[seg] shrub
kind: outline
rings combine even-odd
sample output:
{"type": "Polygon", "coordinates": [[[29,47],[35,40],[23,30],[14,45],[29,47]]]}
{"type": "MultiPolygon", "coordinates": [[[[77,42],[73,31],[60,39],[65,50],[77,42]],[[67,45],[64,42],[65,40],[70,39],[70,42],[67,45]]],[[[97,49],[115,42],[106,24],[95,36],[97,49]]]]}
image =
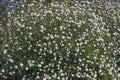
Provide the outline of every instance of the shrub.
{"type": "Polygon", "coordinates": [[[118,22],[120,18],[119,14],[120,10],[119,7],[110,6],[107,2],[93,2],[83,1],[79,2],[75,1],[69,3],[69,1],[62,3],[52,3],[51,6],[44,6],[43,4],[39,3],[35,5],[33,4],[29,5],[29,7],[20,11],[16,12],[16,14],[8,15],[8,23],[4,26],[1,27],[0,32],[1,37],[1,42],[0,52],[2,56],[0,62],[2,67],[0,74],[3,79],[16,80],[27,79],[44,80],[48,79],[49,80],[66,80],[64,79],[71,80],[113,80],[115,77],[117,72],[116,67],[117,69],[116,62],[114,56],[120,50],[119,46],[120,42],[120,23],[118,22]]]}

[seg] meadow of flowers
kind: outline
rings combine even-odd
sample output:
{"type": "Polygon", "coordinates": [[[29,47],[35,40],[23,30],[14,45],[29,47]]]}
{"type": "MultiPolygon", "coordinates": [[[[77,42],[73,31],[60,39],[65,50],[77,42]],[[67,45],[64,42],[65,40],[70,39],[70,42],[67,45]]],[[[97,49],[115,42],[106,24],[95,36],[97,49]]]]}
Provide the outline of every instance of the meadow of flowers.
{"type": "Polygon", "coordinates": [[[116,78],[118,71],[118,67],[117,65],[119,62],[117,55],[120,54],[120,7],[112,6],[105,1],[104,0],[92,2],[85,1],[81,1],[73,0],[74,1],[55,2],[48,6],[44,5],[42,2],[36,3],[37,2],[32,3],[27,7],[15,12],[15,14],[10,14],[8,11],[7,19],[4,24],[0,27],[0,54],[1,58],[0,59],[1,69],[0,73],[1,79],[12,80],[114,80],[116,78]]]}

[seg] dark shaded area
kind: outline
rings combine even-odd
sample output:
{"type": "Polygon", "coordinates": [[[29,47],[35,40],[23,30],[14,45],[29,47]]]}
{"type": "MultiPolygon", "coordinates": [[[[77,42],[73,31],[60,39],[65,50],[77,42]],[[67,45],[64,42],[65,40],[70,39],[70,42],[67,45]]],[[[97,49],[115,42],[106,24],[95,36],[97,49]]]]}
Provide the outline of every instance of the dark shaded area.
{"type": "Polygon", "coordinates": [[[0,6],[0,24],[4,23],[2,22],[5,21],[7,16],[6,9],[1,3],[0,6]]]}
{"type": "Polygon", "coordinates": [[[46,4],[49,5],[50,5],[51,1],[52,0],[46,0],[46,4]]]}
{"type": "MultiPolygon", "coordinates": [[[[120,68],[120,53],[116,53],[116,55],[114,56],[116,60],[117,68],[120,68]]],[[[118,73],[120,73],[120,70],[118,70],[118,73]]]]}

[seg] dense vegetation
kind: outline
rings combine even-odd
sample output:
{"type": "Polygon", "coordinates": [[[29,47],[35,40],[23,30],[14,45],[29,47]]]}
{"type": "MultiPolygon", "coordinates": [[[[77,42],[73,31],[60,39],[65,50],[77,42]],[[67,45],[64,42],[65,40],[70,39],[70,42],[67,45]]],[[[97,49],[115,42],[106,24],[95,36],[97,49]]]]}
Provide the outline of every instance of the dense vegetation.
{"type": "Polygon", "coordinates": [[[1,24],[0,29],[0,57],[1,71],[0,73],[1,79],[14,80],[113,80],[117,75],[117,67],[116,63],[117,61],[115,57],[120,51],[120,7],[110,6],[107,2],[103,1],[90,2],[86,1],[72,1],[66,1],[58,3],[56,2],[52,3],[51,6],[46,6],[41,2],[29,5],[27,8],[15,12],[15,14],[10,14],[8,13],[7,17],[6,24],[1,24]]]}

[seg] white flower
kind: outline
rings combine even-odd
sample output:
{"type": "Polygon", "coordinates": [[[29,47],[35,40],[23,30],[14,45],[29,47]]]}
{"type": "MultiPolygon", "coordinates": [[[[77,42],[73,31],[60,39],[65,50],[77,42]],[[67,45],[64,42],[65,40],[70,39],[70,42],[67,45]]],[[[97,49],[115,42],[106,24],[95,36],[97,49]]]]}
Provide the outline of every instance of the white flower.
{"type": "Polygon", "coordinates": [[[44,64],[44,62],[41,62],[41,64],[44,64]]]}
{"type": "Polygon", "coordinates": [[[57,79],[60,80],[60,77],[58,75],[57,79]]]}
{"type": "Polygon", "coordinates": [[[38,79],[40,79],[40,76],[35,77],[38,79]]]}
{"type": "Polygon", "coordinates": [[[52,40],[54,38],[55,37],[51,34],[50,36],[52,40]]]}
{"type": "Polygon", "coordinates": [[[23,67],[23,63],[20,63],[20,66],[23,67]]]}
{"type": "Polygon", "coordinates": [[[63,26],[59,26],[60,30],[63,30],[63,26]]]}
{"type": "Polygon", "coordinates": [[[47,80],[47,78],[43,78],[43,80],[47,80]]]}
{"type": "Polygon", "coordinates": [[[33,27],[29,27],[30,31],[32,28],[33,27]]]}
{"type": "Polygon", "coordinates": [[[33,33],[31,32],[29,33],[30,37],[33,33]]]}
{"type": "Polygon", "coordinates": [[[3,69],[0,71],[5,72],[5,70],[3,69]]]}
{"type": "Polygon", "coordinates": [[[62,39],[65,39],[65,36],[62,36],[62,39]]]}
{"type": "Polygon", "coordinates": [[[19,66],[15,66],[16,70],[18,67],[19,66]]]}
{"type": "Polygon", "coordinates": [[[5,55],[7,53],[7,49],[6,48],[3,52],[5,55]]]}
{"type": "Polygon", "coordinates": [[[120,73],[118,73],[118,80],[120,80],[120,73]]]}
{"type": "Polygon", "coordinates": [[[8,47],[10,45],[6,44],[5,47],[8,47]]]}
{"type": "Polygon", "coordinates": [[[8,59],[12,64],[14,62],[13,59],[8,59]]]}
{"type": "Polygon", "coordinates": [[[52,11],[51,10],[47,10],[46,12],[45,10],[45,14],[52,14],[52,11]]]}
{"type": "Polygon", "coordinates": [[[43,65],[39,64],[38,63],[38,67],[41,67],[43,65]]]}
{"type": "Polygon", "coordinates": [[[28,70],[30,68],[26,67],[25,70],[28,70]]]}

